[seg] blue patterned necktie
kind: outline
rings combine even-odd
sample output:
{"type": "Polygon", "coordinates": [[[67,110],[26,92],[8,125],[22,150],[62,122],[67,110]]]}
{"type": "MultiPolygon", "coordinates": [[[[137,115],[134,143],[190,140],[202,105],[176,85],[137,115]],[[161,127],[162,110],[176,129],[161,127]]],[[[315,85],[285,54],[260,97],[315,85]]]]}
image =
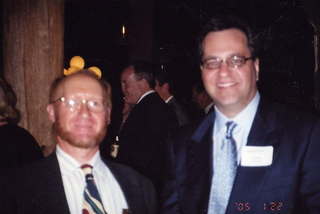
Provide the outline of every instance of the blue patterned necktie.
{"type": "Polygon", "coordinates": [[[237,152],[236,143],[233,136],[233,132],[237,124],[232,121],[226,122],[226,135],[222,143],[221,147],[218,148],[216,165],[214,167],[213,178],[211,188],[210,198],[209,205],[209,213],[216,214],[225,214],[233,184],[236,173],[237,167],[237,152]]]}
{"type": "Polygon", "coordinates": [[[83,209],[82,213],[85,214],[107,214],[107,213],[104,209],[100,196],[95,183],[94,180],[92,172],[92,166],[87,164],[80,166],[83,171],[85,175],[86,185],[84,192],[84,198],[83,209]]]}

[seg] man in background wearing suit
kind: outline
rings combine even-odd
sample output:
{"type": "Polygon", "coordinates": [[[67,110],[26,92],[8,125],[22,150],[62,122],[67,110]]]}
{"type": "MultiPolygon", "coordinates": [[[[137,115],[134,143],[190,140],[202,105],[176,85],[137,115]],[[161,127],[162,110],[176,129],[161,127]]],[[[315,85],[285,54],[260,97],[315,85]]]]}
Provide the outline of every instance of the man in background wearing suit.
{"type": "Polygon", "coordinates": [[[172,90],[172,81],[170,78],[168,73],[161,70],[160,72],[159,70],[155,76],[156,80],[156,84],[155,89],[165,103],[172,109],[176,116],[178,123],[179,126],[183,126],[189,123],[189,117],[186,112],[186,111],[176,98],[174,96],[172,90]]]}
{"type": "Polygon", "coordinates": [[[137,62],[124,69],[121,75],[121,84],[125,102],[134,106],[131,111],[127,119],[124,123],[120,131],[119,140],[119,150],[118,155],[115,160],[119,162],[130,166],[149,178],[150,178],[158,191],[161,187],[164,175],[163,175],[165,160],[165,140],[167,137],[170,129],[177,126],[174,114],[154,90],[155,85],[154,72],[154,66],[146,62],[137,62]]]}
{"type": "Polygon", "coordinates": [[[259,60],[257,56],[255,42],[248,26],[238,18],[230,16],[218,16],[211,19],[201,32],[199,42],[201,65],[201,73],[205,88],[214,101],[216,107],[199,125],[186,128],[172,138],[174,145],[172,152],[174,174],[166,184],[165,200],[163,204],[163,213],[170,214],[175,213],[192,214],[196,213],[221,214],[237,214],[241,213],[258,214],[268,213],[287,214],[320,214],[320,126],[318,118],[311,115],[292,110],[279,104],[270,103],[260,96],[256,84],[259,72],[259,60]]]}
{"type": "Polygon", "coordinates": [[[213,100],[212,99],[207,92],[204,87],[202,82],[199,81],[194,84],[192,88],[192,100],[203,113],[203,116],[207,115],[213,108],[214,104],[213,100]]]}
{"type": "Polygon", "coordinates": [[[5,190],[2,194],[5,198],[0,202],[4,202],[1,213],[20,214],[40,214],[95,213],[119,213],[140,213],[150,214],[156,213],[156,205],[155,192],[150,181],[128,167],[102,160],[99,151],[99,144],[105,136],[107,126],[110,120],[111,106],[111,87],[88,70],[83,70],[73,74],[60,78],[53,83],[50,94],[50,103],[47,108],[49,117],[53,124],[54,132],[57,145],[56,151],[50,156],[42,161],[37,162],[18,171],[10,179],[5,190]]]}

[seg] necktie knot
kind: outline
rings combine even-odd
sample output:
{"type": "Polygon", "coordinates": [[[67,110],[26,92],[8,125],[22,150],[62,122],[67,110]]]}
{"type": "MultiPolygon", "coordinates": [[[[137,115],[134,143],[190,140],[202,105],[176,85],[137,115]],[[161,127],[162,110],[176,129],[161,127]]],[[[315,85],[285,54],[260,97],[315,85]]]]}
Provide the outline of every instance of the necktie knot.
{"type": "Polygon", "coordinates": [[[94,179],[93,178],[93,176],[92,171],[93,167],[92,166],[88,164],[85,164],[81,166],[81,168],[83,171],[85,175],[86,181],[94,179]]]}
{"type": "Polygon", "coordinates": [[[236,123],[232,121],[228,121],[226,124],[226,129],[227,127],[226,134],[226,139],[230,140],[231,139],[233,138],[233,132],[235,128],[237,125],[236,123]]]}

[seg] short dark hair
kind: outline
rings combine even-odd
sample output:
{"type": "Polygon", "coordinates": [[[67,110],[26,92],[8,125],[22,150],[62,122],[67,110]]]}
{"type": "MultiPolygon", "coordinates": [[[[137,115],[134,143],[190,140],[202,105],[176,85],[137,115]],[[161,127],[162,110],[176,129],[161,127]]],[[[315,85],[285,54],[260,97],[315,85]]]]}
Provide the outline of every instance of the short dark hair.
{"type": "Polygon", "coordinates": [[[133,67],[136,80],[140,80],[145,79],[149,85],[149,87],[153,89],[155,86],[155,80],[154,69],[154,65],[151,63],[144,61],[137,61],[139,62],[134,62],[129,65],[128,67],[132,66],[133,67]]]}
{"type": "Polygon", "coordinates": [[[169,72],[164,70],[158,69],[156,73],[155,74],[155,80],[158,82],[159,86],[163,86],[166,82],[169,86],[169,91],[172,95],[174,93],[173,86],[173,82],[172,77],[169,73],[169,72]]]}
{"type": "Polygon", "coordinates": [[[49,97],[49,103],[51,103],[55,101],[55,99],[57,99],[56,95],[60,85],[68,79],[73,76],[78,75],[83,75],[91,78],[97,81],[103,90],[104,95],[104,99],[108,107],[111,108],[112,104],[111,99],[111,87],[109,83],[102,79],[101,79],[95,74],[91,71],[86,69],[83,69],[67,76],[58,77],[58,78],[54,80],[50,88],[49,97]]]}
{"type": "Polygon", "coordinates": [[[239,30],[245,34],[247,38],[248,42],[248,46],[251,52],[252,58],[256,58],[258,54],[257,51],[257,43],[255,38],[254,37],[252,30],[248,24],[247,22],[246,22],[242,19],[240,17],[228,14],[224,14],[224,15],[219,14],[219,15],[212,17],[202,29],[198,37],[198,47],[199,51],[200,61],[201,62],[203,55],[203,42],[208,33],[214,32],[221,31],[234,28],[235,29],[239,30]]]}
{"type": "Polygon", "coordinates": [[[172,85],[172,81],[170,77],[170,76],[167,71],[164,71],[159,69],[156,73],[155,76],[156,81],[158,82],[160,86],[161,86],[166,83],[167,83],[171,86],[172,85]]]}

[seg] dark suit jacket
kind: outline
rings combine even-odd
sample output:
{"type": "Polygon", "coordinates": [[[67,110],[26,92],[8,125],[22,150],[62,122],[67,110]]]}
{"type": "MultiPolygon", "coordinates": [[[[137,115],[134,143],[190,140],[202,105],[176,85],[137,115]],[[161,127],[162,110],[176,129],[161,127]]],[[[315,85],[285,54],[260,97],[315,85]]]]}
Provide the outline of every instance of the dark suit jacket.
{"type": "Polygon", "coordinates": [[[171,127],[177,127],[174,114],[160,97],[157,93],[151,93],[143,98],[139,103],[134,106],[122,128],[120,133],[119,140],[120,142],[119,153],[116,161],[130,166],[152,180],[157,190],[161,186],[164,161],[165,140],[171,127]]]}
{"type": "MultiPolygon", "coordinates": [[[[13,176],[9,176],[9,180],[2,187],[1,202],[1,213],[6,214],[69,214],[69,210],[63,185],[59,166],[56,155],[54,154],[43,160],[21,169],[16,172],[13,176]]],[[[128,167],[109,162],[105,162],[115,177],[123,191],[130,210],[132,214],[152,214],[157,213],[155,194],[152,184],[142,176],[128,167]]]]}
{"type": "MultiPolygon", "coordinates": [[[[231,214],[247,213],[252,214],[274,213],[281,214],[320,214],[320,126],[318,118],[290,110],[284,106],[269,104],[261,100],[248,137],[247,145],[256,146],[265,146],[270,145],[274,148],[272,165],[264,167],[250,167],[238,166],[237,172],[226,213],[231,214]]],[[[164,193],[163,213],[167,214],[180,213],[186,214],[207,213],[213,168],[212,140],[213,126],[215,118],[213,111],[196,127],[191,126],[177,134],[173,141],[174,145],[171,154],[175,163],[172,177],[168,179],[164,193]]]]}
{"type": "Polygon", "coordinates": [[[173,97],[167,104],[169,105],[169,106],[174,112],[176,116],[177,121],[179,126],[183,126],[189,123],[190,121],[189,117],[181,104],[173,97]]]}
{"type": "Polygon", "coordinates": [[[20,167],[24,165],[43,158],[41,150],[38,144],[32,135],[28,131],[23,128],[13,124],[7,124],[0,127],[0,134],[1,144],[0,167],[1,171],[7,170],[20,167]]]}

